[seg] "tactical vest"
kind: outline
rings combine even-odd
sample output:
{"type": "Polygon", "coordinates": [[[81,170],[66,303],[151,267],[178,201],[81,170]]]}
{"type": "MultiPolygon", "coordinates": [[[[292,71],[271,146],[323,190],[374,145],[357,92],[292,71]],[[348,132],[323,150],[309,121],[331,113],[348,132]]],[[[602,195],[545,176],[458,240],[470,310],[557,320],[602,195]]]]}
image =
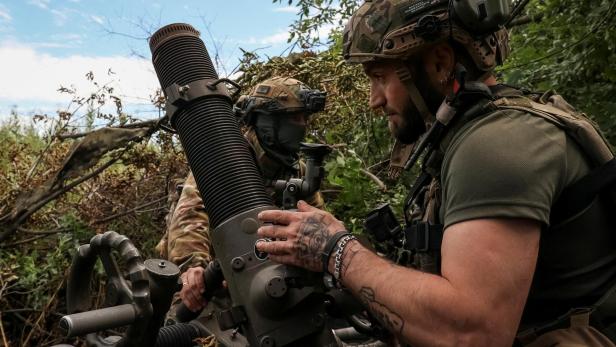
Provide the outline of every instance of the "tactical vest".
{"type": "MultiPolygon", "coordinates": [[[[510,109],[522,111],[546,120],[564,131],[566,135],[577,143],[590,162],[591,172],[576,182],[565,188],[558,199],[552,206],[550,216],[550,227],[561,226],[574,220],[592,203],[599,193],[609,195],[611,201],[616,202],[616,191],[611,184],[616,181],[616,161],[610,146],[595,124],[582,113],[578,112],[559,95],[551,91],[541,95],[536,94],[501,97],[489,102],[483,109],[488,111],[465,117],[467,121],[488,115],[498,110],[510,109]]],[[[422,271],[440,274],[440,246],[443,235],[443,225],[440,219],[439,212],[442,201],[440,171],[443,154],[436,150],[424,162],[421,173],[411,188],[405,206],[405,216],[407,225],[404,231],[406,241],[405,248],[409,249],[413,255],[413,262],[412,266],[422,271]]],[[[616,284],[597,303],[588,309],[587,314],[595,317],[594,321],[616,321],[616,284]]],[[[552,330],[567,326],[573,313],[578,313],[575,307],[570,312],[541,327],[536,327],[520,333],[518,341],[531,341],[535,337],[552,330]]],[[[612,340],[616,342],[616,323],[608,326],[601,326],[599,330],[612,340]]]]}
{"type": "MultiPolygon", "coordinates": [[[[550,218],[552,225],[565,223],[590,204],[596,195],[613,182],[616,163],[613,153],[608,143],[595,124],[582,113],[578,112],[559,95],[551,91],[540,96],[530,95],[501,97],[489,103],[482,109],[488,112],[468,116],[467,121],[488,115],[500,109],[512,109],[522,111],[544,119],[560,128],[577,143],[590,161],[591,168],[596,168],[585,177],[565,189],[553,206],[550,218]]],[[[442,224],[438,215],[441,204],[440,171],[443,153],[434,151],[423,163],[422,171],[411,188],[405,208],[407,222],[406,239],[406,246],[418,253],[434,253],[435,258],[429,261],[420,260],[414,264],[420,269],[434,272],[432,265],[425,269],[422,263],[439,264],[440,242],[442,238],[442,224]]],[[[607,192],[616,202],[616,190],[611,188],[607,192]]]]}

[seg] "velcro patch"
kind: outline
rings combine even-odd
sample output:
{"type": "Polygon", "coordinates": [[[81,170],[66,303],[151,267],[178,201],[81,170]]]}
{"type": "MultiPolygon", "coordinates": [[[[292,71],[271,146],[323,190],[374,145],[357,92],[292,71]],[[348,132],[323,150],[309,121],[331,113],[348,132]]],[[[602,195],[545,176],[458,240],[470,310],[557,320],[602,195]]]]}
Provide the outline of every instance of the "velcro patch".
{"type": "Polygon", "coordinates": [[[255,93],[260,94],[268,94],[271,89],[271,87],[266,85],[259,85],[256,90],[255,93]]]}

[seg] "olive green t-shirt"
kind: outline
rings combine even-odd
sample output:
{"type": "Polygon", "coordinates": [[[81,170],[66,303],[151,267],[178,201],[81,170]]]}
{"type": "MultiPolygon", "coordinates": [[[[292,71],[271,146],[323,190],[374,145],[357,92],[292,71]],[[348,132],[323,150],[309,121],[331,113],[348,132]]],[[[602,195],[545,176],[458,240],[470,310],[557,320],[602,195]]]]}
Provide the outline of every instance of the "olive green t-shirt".
{"type": "Polygon", "coordinates": [[[440,214],[445,227],[463,221],[481,218],[525,218],[539,221],[543,225],[537,266],[525,314],[526,321],[541,321],[565,312],[571,307],[592,304],[605,291],[616,275],[616,228],[609,219],[608,205],[599,198],[576,222],[557,228],[549,227],[550,209],[565,187],[589,173],[590,167],[580,147],[558,127],[542,118],[522,111],[512,110],[500,110],[488,115],[480,117],[462,125],[446,138],[442,148],[445,154],[441,171],[442,181],[442,203],[440,214]]]}

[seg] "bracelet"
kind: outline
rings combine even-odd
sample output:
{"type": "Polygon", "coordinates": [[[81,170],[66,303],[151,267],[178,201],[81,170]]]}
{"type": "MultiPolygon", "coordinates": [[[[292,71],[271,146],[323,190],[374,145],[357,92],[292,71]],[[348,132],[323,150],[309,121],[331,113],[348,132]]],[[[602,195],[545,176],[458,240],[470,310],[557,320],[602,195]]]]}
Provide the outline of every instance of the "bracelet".
{"type": "Polygon", "coordinates": [[[324,248],[321,255],[322,259],[323,267],[323,272],[328,274],[328,268],[329,260],[339,240],[346,235],[350,235],[349,231],[343,230],[336,233],[329,239],[324,248]]]}
{"type": "Polygon", "coordinates": [[[333,274],[336,281],[339,282],[341,277],[341,273],[342,257],[344,249],[348,243],[352,240],[357,240],[357,239],[354,235],[350,234],[343,236],[336,250],[335,257],[335,263],[334,274],[333,274]]]}

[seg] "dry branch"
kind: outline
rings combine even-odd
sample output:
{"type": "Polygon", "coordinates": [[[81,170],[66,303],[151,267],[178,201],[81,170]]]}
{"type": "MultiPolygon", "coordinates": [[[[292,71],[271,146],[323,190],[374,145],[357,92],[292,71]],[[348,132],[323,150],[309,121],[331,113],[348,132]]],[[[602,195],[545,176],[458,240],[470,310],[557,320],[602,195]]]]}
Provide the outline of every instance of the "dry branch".
{"type": "Polygon", "coordinates": [[[69,191],[78,185],[91,178],[95,177],[116,162],[125,153],[126,149],[117,156],[111,159],[90,173],[77,179],[69,184],[53,191],[45,198],[32,206],[7,228],[0,233],[0,243],[16,231],[19,225],[23,224],[27,218],[51,201],[63,194],[69,191]]]}
{"type": "Polygon", "coordinates": [[[378,177],[367,170],[363,169],[360,169],[360,171],[366,175],[374,182],[375,182],[382,191],[386,191],[387,189],[386,185],[381,181],[378,177]]]}
{"type": "MultiPolygon", "coordinates": [[[[65,271],[64,277],[60,282],[60,283],[41,312],[37,320],[35,321],[34,326],[38,328],[39,327],[39,323],[43,317],[45,317],[46,314],[48,309],[55,300],[56,297],[58,293],[62,287],[64,283],[64,278],[66,278],[66,273],[65,271]]],[[[24,342],[23,345],[26,346],[30,339],[34,330],[31,330],[24,342]]]]}
{"type": "Polygon", "coordinates": [[[52,235],[54,234],[42,234],[44,235],[40,235],[27,239],[12,243],[0,245],[0,248],[7,248],[23,244],[35,241],[52,235]]]}
{"type": "Polygon", "coordinates": [[[116,218],[118,218],[129,214],[137,211],[145,207],[147,207],[168,199],[168,195],[165,196],[160,198],[156,200],[140,205],[126,211],[121,212],[101,219],[95,220],[90,223],[90,225],[93,225],[107,222],[116,218]]]}
{"type": "MultiPolygon", "coordinates": [[[[154,129],[160,127],[161,122],[163,119],[158,120],[153,120],[138,122],[131,123],[118,126],[110,127],[111,128],[122,128],[126,129],[139,128],[143,128],[150,127],[154,129]]],[[[60,140],[71,139],[75,139],[84,137],[96,131],[97,130],[92,131],[79,133],[65,133],[56,135],[55,137],[60,140]]]]}
{"type": "Polygon", "coordinates": [[[70,228],[62,228],[62,227],[55,229],[42,231],[28,229],[20,227],[17,229],[19,232],[28,233],[26,234],[44,235],[55,234],[63,232],[70,231],[70,228]]]}
{"type": "Polygon", "coordinates": [[[9,345],[5,335],[4,328],[2,322],[2,312],[0,312],[0,332],[2,336],[2,340],[4,344],[4,346],[6,346],[8,347],[9,345]]]}

